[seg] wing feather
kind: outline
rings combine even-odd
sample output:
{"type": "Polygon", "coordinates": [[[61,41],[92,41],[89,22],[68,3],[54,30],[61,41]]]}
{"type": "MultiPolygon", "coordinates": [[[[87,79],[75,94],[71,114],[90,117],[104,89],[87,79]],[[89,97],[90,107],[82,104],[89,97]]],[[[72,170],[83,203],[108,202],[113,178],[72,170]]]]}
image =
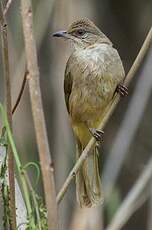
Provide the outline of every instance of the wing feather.
{"type": "Polygon", "coordinates": [[[64,88],[65,100],[68,112],[69,112],[69,99],[72,89],[73,78],[69,68],[69,61],[68,61],[66,66],[64,78],[64,88]]]}

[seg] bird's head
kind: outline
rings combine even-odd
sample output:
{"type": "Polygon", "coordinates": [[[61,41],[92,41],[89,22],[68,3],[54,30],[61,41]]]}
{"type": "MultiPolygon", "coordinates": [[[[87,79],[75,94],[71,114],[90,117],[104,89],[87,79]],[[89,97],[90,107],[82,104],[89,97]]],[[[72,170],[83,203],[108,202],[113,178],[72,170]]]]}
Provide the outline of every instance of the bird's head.
{"type": "Polygon", "coordinates": [[[111,41],[101,32],[99,28],[95,26],[95,24],[91,21],[89,19],[85,18],[86,19],[81,19],[76,21],[71,24],[67,31],[59,31],[53,34],[53,36],[58,37],[64,38],[64,39],[72,41],[72,44],[73,42],[75,48],[85,48],[96,43],[106,43],[111,44],[111,41]]]}

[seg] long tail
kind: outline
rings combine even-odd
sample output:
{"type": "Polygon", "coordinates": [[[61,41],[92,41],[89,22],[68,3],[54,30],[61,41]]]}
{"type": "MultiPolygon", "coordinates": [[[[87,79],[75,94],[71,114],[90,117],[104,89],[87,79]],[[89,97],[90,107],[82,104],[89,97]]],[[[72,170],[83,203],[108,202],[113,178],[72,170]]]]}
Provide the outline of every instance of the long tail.
{"type": "MultiPolygon", "coordinates": [[[[88,157],[83,164],[81,168],[78,172],[76,176],[76,193],[78,202],[81,208],[82,207],[91,207],[99,205],[102,203],[103,203],[103,197],[101,189],[101,180],[99,170],[99,157],[97,147],[95,146],[92,153],[91,154],[90,152],[88,157]]],[[[77,146],[77,158],[79,157],[82,152],[83,148],[82,149],[80,142],[77,146]]]]}

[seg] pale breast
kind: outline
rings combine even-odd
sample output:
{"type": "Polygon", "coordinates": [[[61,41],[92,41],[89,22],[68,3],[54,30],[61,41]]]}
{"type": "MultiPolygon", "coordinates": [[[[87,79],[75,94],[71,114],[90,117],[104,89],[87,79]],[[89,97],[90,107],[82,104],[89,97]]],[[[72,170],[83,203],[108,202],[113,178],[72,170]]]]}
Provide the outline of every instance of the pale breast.
{"type": "Polygon", "coordinates": [[[112,98],[117,85],[122,81],[125,75],[122,63],[120,58],[117,52],[111,45],[105,44],[98,44],[82,50],[76,50],[72,55],[69,60],[70,64],[70,68],[69,70],[71,74],[73,79],[71,95],[70,94],[69,102],[70,114],[73,119],[80,120],[84,121],[90,119],[94,119],[94,117],[101,116],[105,109],[107,104],[109,103],[112,98]]]}

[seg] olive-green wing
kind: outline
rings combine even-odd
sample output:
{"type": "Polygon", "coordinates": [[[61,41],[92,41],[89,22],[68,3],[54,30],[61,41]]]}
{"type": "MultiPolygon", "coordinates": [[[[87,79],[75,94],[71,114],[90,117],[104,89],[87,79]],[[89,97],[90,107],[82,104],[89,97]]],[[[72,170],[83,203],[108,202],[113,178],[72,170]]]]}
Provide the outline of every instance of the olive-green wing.
{"type": "Polygon", "coordinates": [[[71,93],[72,87],[72,81],[73,83],[72,75],[70,71],[70,62],[68,61],[66,66],[64,80],[64,88],[65,100],[68,112],[69,112],[69,98],[71,93]]]}

